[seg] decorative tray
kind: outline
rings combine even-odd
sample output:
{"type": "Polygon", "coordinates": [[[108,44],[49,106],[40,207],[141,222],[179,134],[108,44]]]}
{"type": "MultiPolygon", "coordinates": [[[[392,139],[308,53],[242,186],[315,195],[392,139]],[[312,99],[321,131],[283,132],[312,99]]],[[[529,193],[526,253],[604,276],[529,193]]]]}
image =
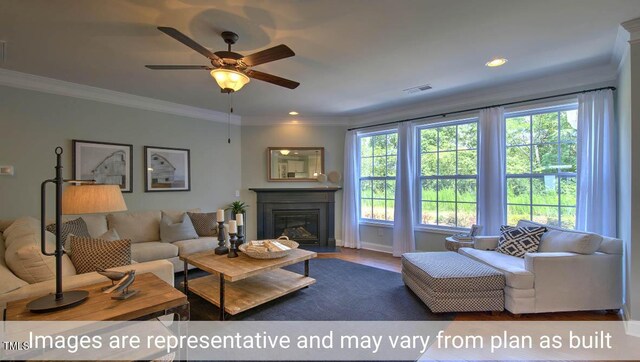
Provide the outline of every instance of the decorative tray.
{"type": "Polygon", "coordinates": [[[282,236],[277,239],[262,240],[256,241],[250,241],[250,242],[241,244],[238,248],[241,252],[245,253],[247,256],[258,259],[274,259],[284,257],[288,255],[292,250],[298,248],[299,244],[293,240],[289,240],[287,236],[282,236]],[[285,250],[268,250],[267,247],[252,247],[252,243],[256,243],[257,242],[263,245],[275,242],[290,248],[291,249],[285,250]]]}

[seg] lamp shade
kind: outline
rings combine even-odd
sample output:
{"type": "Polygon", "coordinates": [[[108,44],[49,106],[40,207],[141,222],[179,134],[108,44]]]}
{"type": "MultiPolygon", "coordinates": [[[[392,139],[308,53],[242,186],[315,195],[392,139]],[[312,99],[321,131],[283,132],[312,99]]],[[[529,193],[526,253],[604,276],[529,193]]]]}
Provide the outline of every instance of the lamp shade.
{"type": "Polygon", "coordinates": [[[216,81],[220,87],[224,90],[230,90],[237,91],[241,89],[245,84],[249,83],[250,79],[244,74],[230,69],[219,68],[211,71],[211,75],[216,81]]]}
{"type": "Polygon", "coordinates": [[[81,214],[102,213],[111,212],[126,211],[127,207],[121,192],[119,185],[76,185],[74,186],[69,186],[64,190],[62,201],[62,213],[74,215],[81,214]]]}

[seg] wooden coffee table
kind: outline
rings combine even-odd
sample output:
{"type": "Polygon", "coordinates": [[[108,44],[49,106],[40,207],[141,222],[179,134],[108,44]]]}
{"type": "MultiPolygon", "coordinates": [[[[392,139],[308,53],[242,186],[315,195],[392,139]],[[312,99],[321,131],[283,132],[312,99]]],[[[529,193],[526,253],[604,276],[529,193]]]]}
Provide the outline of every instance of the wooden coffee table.
{"type": "Polygon", "coordinates": [[[309,260],[318,256],[315,252],[299,249],[295,249],[286,257],[275,259],[254,259],[241,252],[237,258],[229,258],[225,255],[215,255],[213,251],[203,252],[180,257],[184,262],[184,290],[185,294],[192,292],[220,308],[219,320],[224,320],[226,313],[234,315],[315,283],[315,279],[309,277],[309,260]],[[190,280],[188,280],[188,264],[190,264],[213,275],[190,280]],[[294,264],[304,262],[304,275],[281,269],[282,267],[294,264]]]}
{"type": "Polygon", "coordinates": [[[112,294],[106,294],[102,292],[102,287],[112,284],[108,281],[77,288],[89,292],[89,296],[85,302],[72,308],[46,313],[32,313],[25,307],[34,297],[8,303],[5,312],[5,320],[10,321],[115,321],[144,320],[175,313],[184,321],[189,320],[189,305],[186,295],[165,282],[153,273],[138,274],[131,288],[140,292],[126,300],[115,300],[111,299],[112,294]]]}

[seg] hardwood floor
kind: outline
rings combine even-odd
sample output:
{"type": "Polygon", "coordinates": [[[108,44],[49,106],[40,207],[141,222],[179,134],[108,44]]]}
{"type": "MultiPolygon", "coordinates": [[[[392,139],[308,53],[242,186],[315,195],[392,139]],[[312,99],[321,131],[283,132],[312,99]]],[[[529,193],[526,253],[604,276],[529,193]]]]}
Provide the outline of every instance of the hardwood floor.
{"type": "MultiPolygon", "coordinates": [[[[484,312],[457,313],[456,320],[461,321],[507,321],[511,320],[518,321],[618,321],[622,320],[621,312],[613,313],[602,311],[574,312],[550,313],[528,314],[516,316],[506,311],[493,314],[484,312]]],[[[339,253],[318,253],[318,258],[335,258],[347,261],[391,271],[400,273],[401,269],[401,263],[400,258],[394,257],[391,254],[362,249],[341,248],[339,253]]]]}

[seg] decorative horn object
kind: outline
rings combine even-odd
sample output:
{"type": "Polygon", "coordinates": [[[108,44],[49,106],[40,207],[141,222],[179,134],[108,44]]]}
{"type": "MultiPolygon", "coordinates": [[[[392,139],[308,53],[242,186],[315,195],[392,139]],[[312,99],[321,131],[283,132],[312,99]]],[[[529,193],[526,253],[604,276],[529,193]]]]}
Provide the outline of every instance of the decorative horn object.
{"type": "MultiPolygon", "coordinates": [[[[135,270],[132,270],[125,272],[118,282],[107,288],[102,291],[106,294],[114,292],[120,292],[120,294],[112,296],[111,299],[120,300],[125,300],[139,292],[136,290],[129,290],[129,288],[135,279],[135,270]]],[[[118,272],[108,271],[103,271],[115,277],[118,272]]],[[[111,276],[98,272],[101,274],[106,276],[111,279],[111,276]]]]}
{"type": "Polygon", "coordinates": [[[120,280],[125,277],[126,273],[124,272],[106,270],[99,267],[96,271],[97,273],[106,277],[110,279],[112,283],[111,286],[106,286],[102,288],[102,291],[104,291],[111,288],[112,287],[116,284],[115,282],[120,280]]]}

